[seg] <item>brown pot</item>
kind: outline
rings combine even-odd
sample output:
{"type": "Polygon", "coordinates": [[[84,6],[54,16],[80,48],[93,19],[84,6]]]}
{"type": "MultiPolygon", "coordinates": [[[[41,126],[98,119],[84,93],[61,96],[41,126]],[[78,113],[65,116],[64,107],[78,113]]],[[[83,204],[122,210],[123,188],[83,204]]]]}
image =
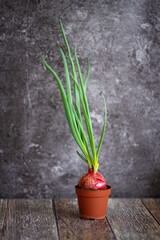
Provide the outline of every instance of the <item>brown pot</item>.
{"type": "Polygon", "coordinates": [[[81,218],[89,220],[95,219],[96,220],[100,219],[104,219],[106,215],[107,205],[109,196],[111,192],[111,186],[107,185],[107,188],[103,190],[86,190],[78,187],[76,184],[75,189],[78,199],[79,210],[80,218],[81,218]]]}

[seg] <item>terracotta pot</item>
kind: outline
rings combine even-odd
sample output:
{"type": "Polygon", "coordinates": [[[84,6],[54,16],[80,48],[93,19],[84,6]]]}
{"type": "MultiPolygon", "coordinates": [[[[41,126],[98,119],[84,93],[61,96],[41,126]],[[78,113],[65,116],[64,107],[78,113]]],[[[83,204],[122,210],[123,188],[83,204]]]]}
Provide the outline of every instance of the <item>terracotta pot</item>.
{"type": "Polygon", "coordinates": [[[104,219],[106,215],[107,205],[109,196],[111,192],[111,186],[107,185],[107,188],[104,190],[86,190],[78,187],[76,184],[75,189],[78,199],[79,210],[80,218],[81,218],[89,220],[95,219],[96,220],[100,219],[104,219]]]}

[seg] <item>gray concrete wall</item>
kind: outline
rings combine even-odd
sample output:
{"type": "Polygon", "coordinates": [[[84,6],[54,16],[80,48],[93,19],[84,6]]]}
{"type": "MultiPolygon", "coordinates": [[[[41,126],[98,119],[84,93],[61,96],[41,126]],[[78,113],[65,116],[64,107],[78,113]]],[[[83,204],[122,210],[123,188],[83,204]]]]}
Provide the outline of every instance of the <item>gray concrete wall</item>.
{"type": "Polygon", "coordinates": [[[159,47],[160,35],[160,2],[156,0],[141,0],[137,1],[113,0],[109,1],[97,0],[88,1],[80,0],[66,0],[59,1],[49,0],[25,1],[17,0],[13,1],[1,0],[0,61],[0,101],[1,105],[0,116],[0,198],[31,197],[75,197],[74,188],[80,178],[87,170],[87,166],[76,154],[77,147],[71,134],[66,120],[57,84],[49,72],[43,66],[40,56],[44,57],[57,73],[65,85],[64,70],[59,48],[61,45],[65,50],[58,18],[62,19],[67,37],[73,54],[73,47],[76,46],[83,74],[85,77],[87,65],[87,56],[91,62],[91,72],[88,84],[87,94],[91,113],[96,144],[98,143],[103,124],[104,112],[102,92],[106,98],[108,113],[107,125],[99,159],[99,171],[104,175],[108,184],[112,185],[112,197],[160,197],[160,89],[159,70],[160,51],[159,47]]]}

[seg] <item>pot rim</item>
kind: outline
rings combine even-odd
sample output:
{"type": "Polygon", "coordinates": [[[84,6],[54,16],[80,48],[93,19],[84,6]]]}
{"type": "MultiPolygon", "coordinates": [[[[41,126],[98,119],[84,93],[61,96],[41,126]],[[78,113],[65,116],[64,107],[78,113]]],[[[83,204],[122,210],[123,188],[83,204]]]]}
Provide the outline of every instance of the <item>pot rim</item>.
{"type": "Polygon", "coordinates": [[[111,186],[109,185],[107,185],[107,188],[103,190],[91,190],[91,189],[89,190],[80,188],[80,186],[79,188],[77,184],[75,187],[76,193],[78,196],[89,197],[105,197],[110,195],[111,191],[111,186]]]}
{"type": "Polygon", "coordinates": [[[79,187],[78,185],[79,184],[75,185],[75,188],[80,190],[89,191],[94,191],[92,192],[99,191],[106,191],[112,188],[110,185],[106,185],[107,187],[105,189],[101,190],[88,189],[84,189],[79,187]]]}

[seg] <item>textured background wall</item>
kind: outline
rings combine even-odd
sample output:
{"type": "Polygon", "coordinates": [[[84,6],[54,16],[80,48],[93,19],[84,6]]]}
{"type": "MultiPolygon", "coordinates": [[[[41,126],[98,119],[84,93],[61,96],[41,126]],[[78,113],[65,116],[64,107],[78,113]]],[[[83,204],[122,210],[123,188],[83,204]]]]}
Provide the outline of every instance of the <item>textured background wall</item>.
{"type": "Polygon", "coordinates": [[[107,126],[99,160],[100,164],[99,170],[105,177],[107,181],[113,188],[111,197],[160,197],[160,97],[159,93],[160,87],[159,72],[160,51],[159,47],[160,35],[160,2],[155,0],[141,0],[137,1],[113,0],[108,1],[98,0],[87,1],[81,0],[69,0],[55,1],[51,0],[27,1],[9,1],[1,0],[0,61],[0,107],[0,197],[74,197],[74,187],[77,183],[79,178],[87,171],[87,166],[80,160],[76,154],[77,147],[71,135],[65,117],[60,95],[55,81],[43,65],[40,56],[44,57],[57,73],[65,85],[64,69],[58,46],[64,46],[59,24],[59,19],[61,17],[70,46],[76,45],[83,74],[85,77],[87,65],[87,56],[91,61],[91,72],[87,92],[93,124],[95,138],[97,143],[102,129],[104,116],[102,92],[106,98],[108,111],[108,117],[107,126]]]}

